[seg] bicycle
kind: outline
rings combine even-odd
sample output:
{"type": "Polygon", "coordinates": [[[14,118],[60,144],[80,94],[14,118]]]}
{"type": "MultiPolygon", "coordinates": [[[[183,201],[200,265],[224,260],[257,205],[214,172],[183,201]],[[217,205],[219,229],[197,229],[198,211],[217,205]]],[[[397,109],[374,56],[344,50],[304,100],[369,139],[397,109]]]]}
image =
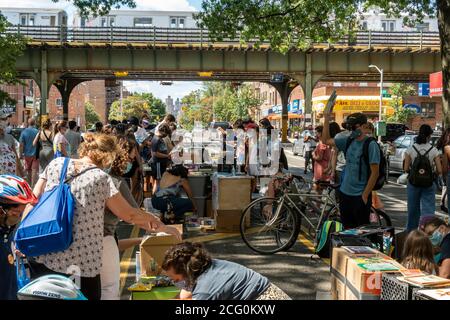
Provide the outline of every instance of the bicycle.
{"type": "MultiPolygon", "coordinates": [[[[281,195],[277,197],[265,197],[257,199],[249,204],[243,211],[240,224],[240,230],[242,239],[250,249],[261,254],[273,254],[277,252],[289,250],[296,242],[302,227],[301,223],[302,217],[306,224],[307,233],[317,243],[317,236],[324,222],[329,219],[340,220],[339,208],[337,200],[333,193],[340,186],[336,185],[328,185],[322,194],[313,193],[311,186],[303,177],[293,175],[289,178],[276,176],[275,181],[281,181],[281,195]],[[305,191],[300,191],[306,186],[310,187],[305,191]]],[[[391,223],[389,217],[383,212],[373,211],[379,222],[391,223]]]]}

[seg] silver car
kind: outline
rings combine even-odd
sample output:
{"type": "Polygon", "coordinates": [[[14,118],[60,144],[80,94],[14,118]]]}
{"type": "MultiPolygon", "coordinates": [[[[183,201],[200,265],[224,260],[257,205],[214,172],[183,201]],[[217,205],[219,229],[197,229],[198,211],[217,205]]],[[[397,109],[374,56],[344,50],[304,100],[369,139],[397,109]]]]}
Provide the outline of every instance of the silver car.
{"type": "MultiPolygon", "coordinates": [[[[412,135],[406,134],[408,135],[403,135],[399,137],[392,143],[392,147],[390,148],[389,163],[389,172],[403,173],[403,166],[405,158],[405,153],[407,149],[411,147],[414,143],[417,135],[413,134],[412,135]]],[[[434,146],[439,138],[439,136],[433,135],[431,139],[430,143],[434,146]]]]}

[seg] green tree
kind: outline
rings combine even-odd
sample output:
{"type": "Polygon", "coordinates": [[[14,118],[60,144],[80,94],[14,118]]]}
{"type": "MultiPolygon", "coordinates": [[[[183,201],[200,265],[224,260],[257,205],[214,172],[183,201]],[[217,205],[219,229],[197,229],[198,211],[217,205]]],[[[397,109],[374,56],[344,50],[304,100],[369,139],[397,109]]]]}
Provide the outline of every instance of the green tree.
{"type": "Polygon", "coordinates": [[[165,112],[165,105],[160,99],[156,98],[150,93],[145,93],[141,94],[135,94],[130,96],[123,100],[123,110],[121,113],[120,106],[120,101],[113,102],[109,115],[109,120],[117,120],[121,121],[128,118],[132,116],[140,117],[146,114],[150,117],[152,121],[158,121],[164,116],[165,112]]]}
{"type": "Polygon", "coordinates": [[[86,128],[90,128],[97,122],[101,121],[99,114],[96,112],[93,104],[89,102],[86,102],[85,105],[85,116],[86,128]]]}
{"type": "MultiPolygon", "coordinates": [[[[21,55],[25,48],[26,44],[26,40],[21,36],[6,33],[7,26],[10,26],[5,17],[0,14],[0,84],[16,84],[21,82],[18,79],[18,74],[15,68],[16,58],[21,55]]],[[[17,102],[4,91],[0,90],[0,107],[4,105],[15,105],[17,102]]]]}
{"type": "MultiPolygon", "coordinates": [[[[112,8],[118,9],[122,6],[126,6],[130,8],[136,8],[135,0],[88,0],[90,1],[84,0],[65,0],[71,2],[79,9],[82,16],[86,16],[91,15],[95,16],[102,15],[106,15],[112,8]]],[[[59,0],[51,0],[54,2],[59,2],[59,0]]]]}
{"type": "Polygon", "coordinates": [[[401,83],[392,85],[389,90],[391,95],[392,101],[391,99],[390,105],[394,110],[394,114],[386,119],[390,122],[393,122],[406,124],[410,118],[414,116],[416,112],[412,109],[403,107],[403,98],[407,96],[412,96],[416,95],[416,91],[414,86],[406,84],[401,83]]]}
{"type": "Polygon", "coordinates": [[[423,21],[424,17],[437,15],[441,46],[444,91],[443,98],[443,106],[446,123],[450,123],[449,101],[450,95],[450,0],[399,0],[395,1],[373,0],[281,0],[274,1],[264,0],[203,0],[201,12],[195,16],[200,27],[207,28],[212,40],[221,40],[225,38],[239,38],[244,42],[256,42],[257,45],[268,41],[273,49],[285,53],[292,47],[304,48],[315,42],[327,42],[332,43],[346,35],[352,37],[359,26],[358,19],[361,13],[375,7],[379,8],[381,12],[389,17],[403,18],[404,25],[412,26],[423,21]]]}

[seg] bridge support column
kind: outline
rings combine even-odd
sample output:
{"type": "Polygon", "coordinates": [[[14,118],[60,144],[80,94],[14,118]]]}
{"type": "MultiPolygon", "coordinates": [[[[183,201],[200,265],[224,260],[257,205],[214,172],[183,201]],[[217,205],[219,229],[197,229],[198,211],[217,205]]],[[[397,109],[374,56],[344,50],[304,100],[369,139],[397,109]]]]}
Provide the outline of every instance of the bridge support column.
{"type": "Polygon", "coordinates": [[[40,107],[39,120],[38,118],[39,126],[42,122],[42,117],[47,114],[47,103],[49,91],[50,87],[48,81],[47,58],[47,51],[45,50],[41,50],[41,59],[40,82],[41,100],[40,107]]]}
{"type": "Polygon", "coordinates": [[[70,97],[71,93],[75,87],[79,84],[83,82],[82,80],[66,79],[64,80],[57,80],[54,84],[60,93],[62,98],[63,110],[63,119],[66,121],[70,120],[69,119],[69,105],[70,97]]]}
{"type": "Polygon", "coordinates": [[[276,89],[281,96],[282,108],[282,143],[288,143],[289,141],[287,137],[287,132],[289,120],[288,117],[288,109],[289,99],[290,95],[294,89],[297,85],[297,81],[292,81],[289,77],[285,77],[282,83],[271,83],[276,89]]]}
{"type": "Polygon", "coordinates": [[[312,63],[311,54],[307,54],[306,57],[306,67],[305,82],[304,86],[305,108],[304,106],[305,124],[309,119],[313,119],[312,120],[313,127],[315,124],[315,117],[313,116],[312,109],[312,95],[314,84],[313,86],[312,71],[312,63]]]}

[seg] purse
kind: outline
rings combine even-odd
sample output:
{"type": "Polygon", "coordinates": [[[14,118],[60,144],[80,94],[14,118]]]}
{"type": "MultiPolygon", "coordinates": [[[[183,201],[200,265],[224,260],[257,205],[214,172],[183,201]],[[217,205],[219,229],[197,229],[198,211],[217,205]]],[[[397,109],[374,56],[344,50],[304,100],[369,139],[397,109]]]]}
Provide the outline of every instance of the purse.
{"type": "Polygon", "coordinates": [[[42,146],[40,136],[40,132],[38,133],[39,137],[37,142],[36,149],[35,158],[38,159],[39,159],[39,155],[41,150],[42,150],[42,146]]]}
{"type": "Polygon", "coordinates": [[[16,232],[14,239],[17,249],[28,257],[32,257],[63,251],[69,248],[72,243],[72,228],[74,209],[74,198],[71,192],[68,182],[90,170],[97,169],[97,167],[91,167],[74,176],[66,178],[67,171],[70,159],[66,157],[64,163],[60,177],[60,183],[52,189],[44,193],[37,204],[23,220],[20,224],[16,232]]]}

